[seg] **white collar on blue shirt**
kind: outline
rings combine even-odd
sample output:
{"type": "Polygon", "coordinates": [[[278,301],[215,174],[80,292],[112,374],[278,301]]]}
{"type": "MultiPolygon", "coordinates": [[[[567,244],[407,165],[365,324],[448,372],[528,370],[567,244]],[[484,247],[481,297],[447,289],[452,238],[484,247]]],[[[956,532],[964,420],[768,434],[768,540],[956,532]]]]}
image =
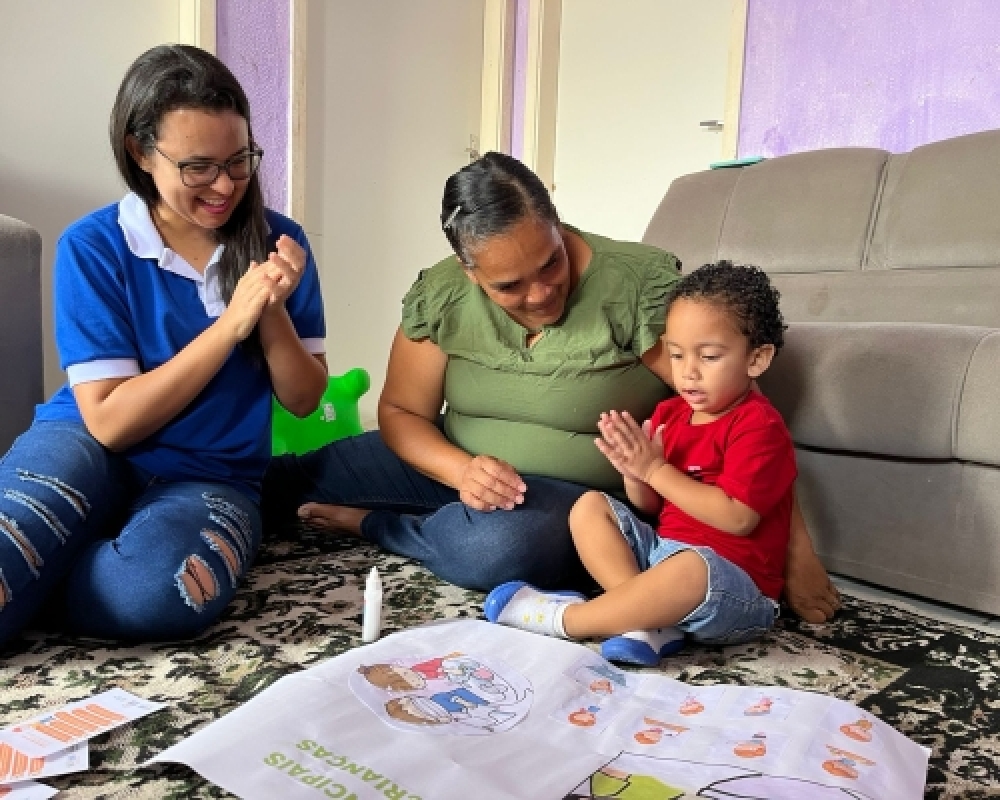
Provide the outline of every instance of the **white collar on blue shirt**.
{"type": "Polygon", "coordinates": [[[136,194],[130,191],[119,204],[118,223],[123,232],[129,250],[138,258],[155,259],[162,269],[194,281],[198,286],[198,294],[209,316],[218,317],[226,309],[220,291],[217,265],[225,246],[220,244],[211,256],[203,274],[194,269],[186,260],[165,245],[153,222],[147,204],[136,194]]]}

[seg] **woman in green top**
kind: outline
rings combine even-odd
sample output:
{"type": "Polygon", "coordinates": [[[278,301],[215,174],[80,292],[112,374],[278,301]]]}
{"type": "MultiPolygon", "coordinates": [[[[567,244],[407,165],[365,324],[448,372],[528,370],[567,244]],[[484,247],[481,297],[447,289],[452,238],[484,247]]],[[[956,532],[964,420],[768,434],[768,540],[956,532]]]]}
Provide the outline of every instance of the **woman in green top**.
{"type": "MultiPolygon", "coordinates": [[[[552,588],[570,585],[583,574],[568,530],[568,511],[586,488],[621,491],[620,477],[594,445],[600,413],[610,408],[625,409],[645,420],[667,390],[647,367],[660,358],[666,296],[680,274],[675,256],[648,245],[618,242],[563,225],[542,182],[517,159],[491,152],[447,179],[442,204],[442,227],[456,254],[421,273],[403,301],[402,323],[392,344],[385,385],[377,406],[380,431],[338,441],[306,456],[276,458],[265,482],[265,514],[280,518],[292,514],[319,526],[359,535],[391,551],[419,560],[439,577],[465,587],[486,590],[513,578],[552,588]]],[[[799,533],[789,554],[791,591],[804,590],[797,610],[821,620],[833,612],[837,600],[798,516],[799,533]]]]}

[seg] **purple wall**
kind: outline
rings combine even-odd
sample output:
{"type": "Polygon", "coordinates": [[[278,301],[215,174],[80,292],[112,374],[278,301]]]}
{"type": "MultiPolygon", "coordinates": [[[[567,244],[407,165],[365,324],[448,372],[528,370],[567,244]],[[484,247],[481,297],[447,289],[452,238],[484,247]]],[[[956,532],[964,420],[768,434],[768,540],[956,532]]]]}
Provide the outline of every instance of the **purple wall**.
{"type": "Polygon", "coordinates": [[[770,156],[830,146],[873,146],[900,153],[927,142],[1000,126],[1000,2],[989,0],[748,0],[748,20],[738,150],[740,156],[770,156]]]}
{"type": "Polygon", "coordinates": [[[289,93],[290,47],[290,0],[216,0],[217,55],[234,73],[241,83],[250,100],[254,137],[265,153],[261,168],[261,178],[265,201],[269,207],[286,213],[288,205],[289,93]]]}

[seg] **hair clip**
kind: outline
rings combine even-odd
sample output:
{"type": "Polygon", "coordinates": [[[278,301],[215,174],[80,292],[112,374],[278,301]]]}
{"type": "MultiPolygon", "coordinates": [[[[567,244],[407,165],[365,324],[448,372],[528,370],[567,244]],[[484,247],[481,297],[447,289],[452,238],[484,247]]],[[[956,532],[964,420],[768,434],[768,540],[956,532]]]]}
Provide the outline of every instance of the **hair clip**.
{"type": "Polygon", "coordinates": [[[461,206],[457,205],[448,217],[446,221],[443,223],[442,227],[445,231],[450,228],[458,214],[461,210],[461,206]]]}

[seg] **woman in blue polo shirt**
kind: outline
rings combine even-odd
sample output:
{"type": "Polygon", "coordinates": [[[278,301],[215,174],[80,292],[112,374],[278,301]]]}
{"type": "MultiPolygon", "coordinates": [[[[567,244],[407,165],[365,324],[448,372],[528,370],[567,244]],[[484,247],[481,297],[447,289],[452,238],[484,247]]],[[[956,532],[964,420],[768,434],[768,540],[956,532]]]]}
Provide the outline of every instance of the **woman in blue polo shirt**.
{"type": "Polygon", "coordinates": [[[0,643],[10,640],[46,602],[70,630],[87,635],[132,639],[184,638],[200,633],[222,613],[254,557],[260,541],[259,486],[270,455],[271,393],[290,411],[304,416],[315,408],[327,383],[323,312],[316,267],[300,225],[264,207],[257,171],[262,154],[253,141],[247,98],[233,74],[213,55],[188,46],[159,46],[140,56],[126,73],[111,115],[111,142],[118,168],[130,192],[122,201],[96,211],[70,226],[57,243],[54,272],[55,333],[68,383],[36,411],[35,421],[0,462],[0,643]]]}

